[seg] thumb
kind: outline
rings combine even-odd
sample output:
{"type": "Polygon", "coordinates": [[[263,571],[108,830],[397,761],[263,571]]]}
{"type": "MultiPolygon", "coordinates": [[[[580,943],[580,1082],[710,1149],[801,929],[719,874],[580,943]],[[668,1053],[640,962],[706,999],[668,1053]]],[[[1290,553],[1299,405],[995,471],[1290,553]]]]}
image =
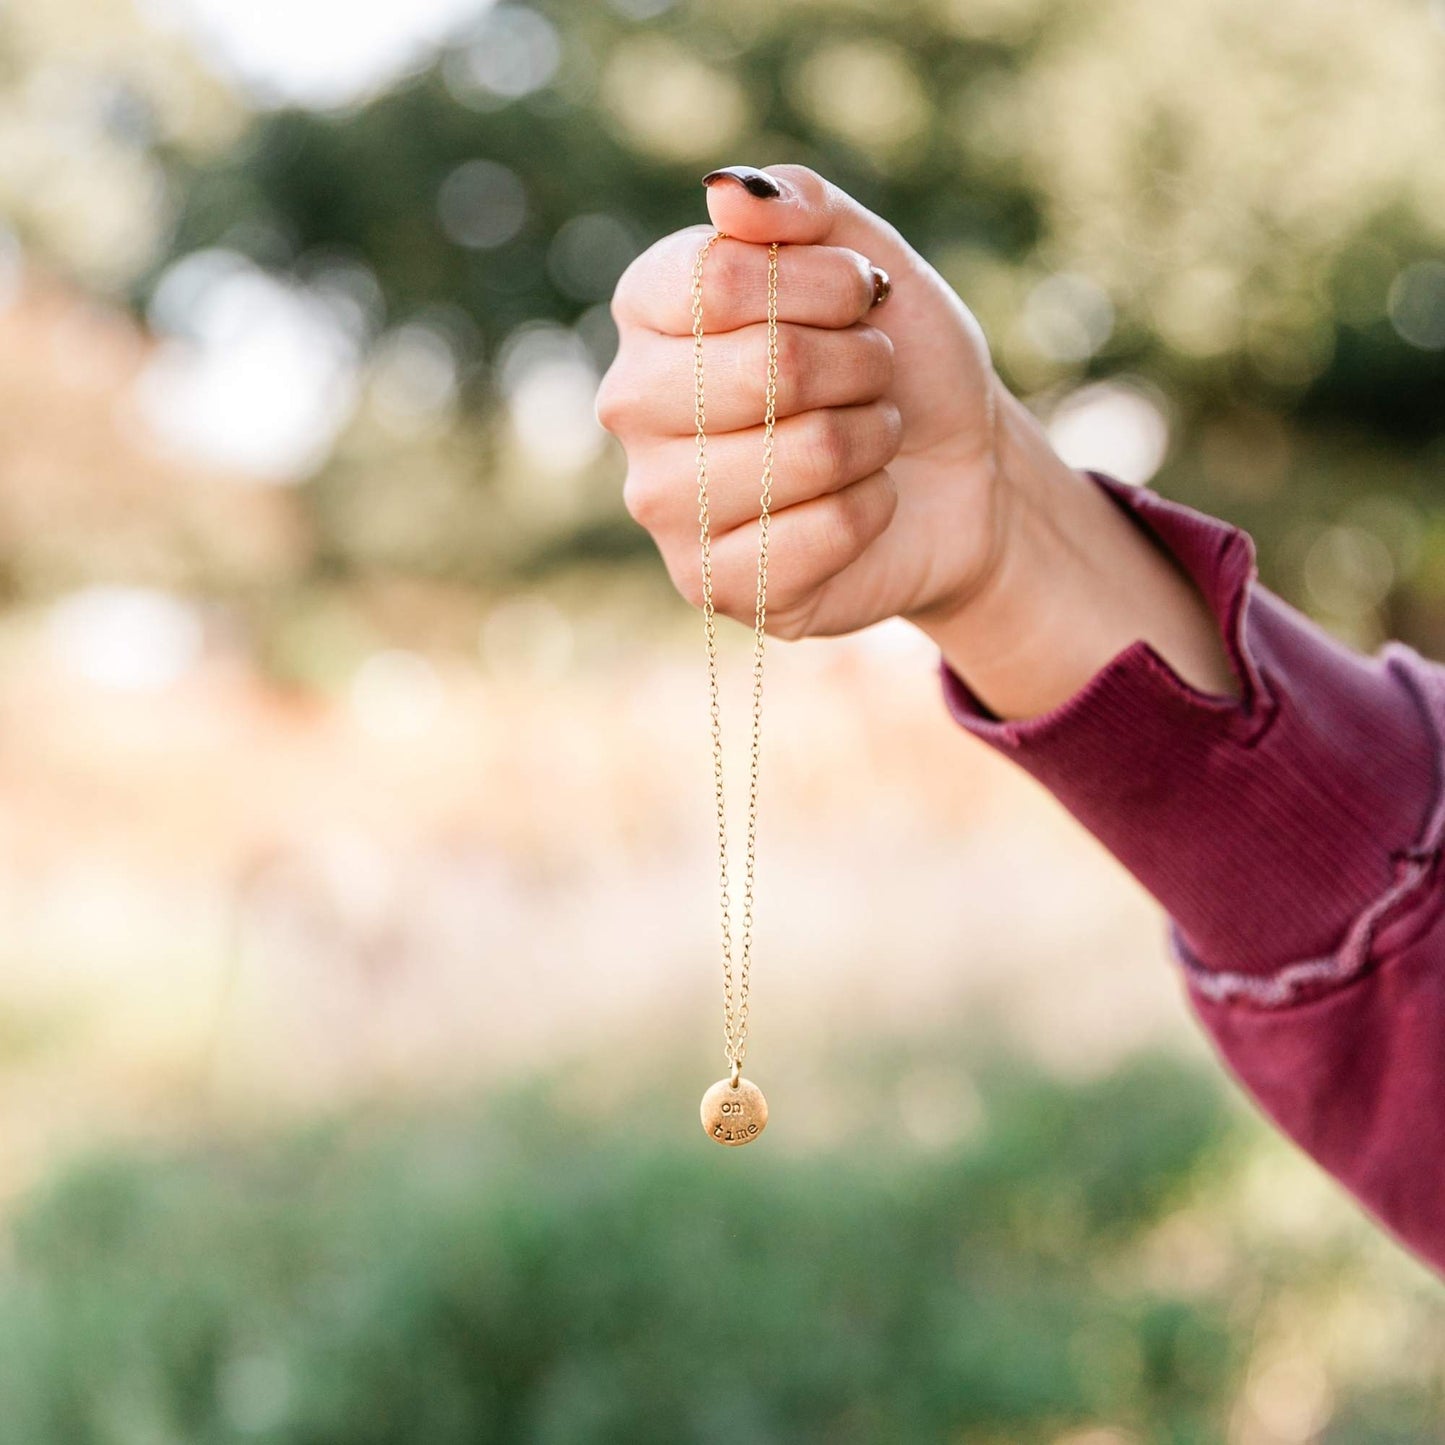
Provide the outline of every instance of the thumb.
{"type": "Polygon", "coordinates": [[[712,172],[703,178],[710,216],[715,228],[739,240],[758,243],[830,245],[850,248],[898,276],[920,259],[895,228],[814,171],[799,165],[778,165],[762,170],[747,166],[729,166],[712,172]]]}

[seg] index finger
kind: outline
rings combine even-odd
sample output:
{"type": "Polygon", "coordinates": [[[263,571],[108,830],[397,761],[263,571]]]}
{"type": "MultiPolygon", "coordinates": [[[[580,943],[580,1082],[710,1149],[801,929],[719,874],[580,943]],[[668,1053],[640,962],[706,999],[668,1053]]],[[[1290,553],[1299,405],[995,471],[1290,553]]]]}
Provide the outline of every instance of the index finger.
{"type": "MultiPolygon", "coordinates": [[[[782,245],[778,257],[778,320],[827,329],[843,329],[861,320],[874,302],[874,279],[867,258],[842,246],[782,245]]],[[[668,235],[634,260],[618,282],[611,307],[615,320],[675,337],[693,334],[691,302],[692,273],[697,254],[714,230],[700,225],[668,235]]],[[[731,331],[764,321],[767,313],[768,246],[724,238],[711,249],[703,272],[703,319],[707,333],[731,331]]]]}

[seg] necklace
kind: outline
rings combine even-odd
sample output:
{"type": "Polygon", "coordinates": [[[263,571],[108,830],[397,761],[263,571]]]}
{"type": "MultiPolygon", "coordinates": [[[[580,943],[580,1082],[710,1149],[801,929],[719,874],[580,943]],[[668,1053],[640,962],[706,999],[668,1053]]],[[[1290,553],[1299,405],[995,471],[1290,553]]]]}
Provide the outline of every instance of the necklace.
{"type": "Polygon", "coordinates": [[[778,244],[769,245],[767,291],[767,363],[764,407],[756,602],[754,629],[751,736],[744,889],[736,983],[733,958],[715,618],[713,601],[708,500],[704,390],[702,281],[705,262],[714,245],[726,237],[719,232],[710,237],[697,254],[692,273],[696,450],[704,628],[707,651],[713,767],[718,833],[724,997],[724,1035],[729,1074],[705,1091],[700,1109],[703,1128],[715,1141],[732,1147],[750,1143],[766,1128],[769,1107],[761,1090],[740,1072],[746,1051],[750,978],[767,580],[767,561],[778,368],[777,314],[778,244]]]}

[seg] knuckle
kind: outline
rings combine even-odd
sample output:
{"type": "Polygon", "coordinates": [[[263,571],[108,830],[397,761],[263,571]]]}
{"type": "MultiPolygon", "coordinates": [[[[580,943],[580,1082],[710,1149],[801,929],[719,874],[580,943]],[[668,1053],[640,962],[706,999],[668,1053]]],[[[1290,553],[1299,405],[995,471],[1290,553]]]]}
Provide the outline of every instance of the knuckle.
{"type": "Polygon", "coordinates": [[[893,519],[897,509],[898,497],[896,482],[889,471],[881,470],[872,477],[872,489],[867,504],[867,533],[866,542],[870,542],[886,531],[893,519]]]}
{"type": "Polygon", "coordinates": [[[660,490],[637,466],[629,469],[622,488],[622,497],[625,508],[632,519],[649,531],[653,530],[660,524],[663,507],[663,498],[660,490]]]}
{"type": "Polygon", "coordinates": [[[848,489],[834,497],[828,510],[824,533],[823,550],[831,557],[853,557],[868,540],[866,514],[853,489],[848,489]]]}
{"type": "Polygon", "coordinates": [[[784,640],[794,640],[809,635],[823,587],[836,568],[829,564],[818,566],[805,556],[790,559],[791,565],[781,571],[776,589],[770,583],[769,606],[765,626],[767,632],[784,640]]]}
{"type": "Polygon", "coordinates": [[[627,266],[615,284],[609,305],[609,310],[614,324],[620,328],[629,316],[631,296],[637,288],[634,277],[644,258],[638,257],[627,266]]]}
{"type": "Polygon", "coordinates": [[[749,277],[748,259],[742,247],[723,243],[710,257],[706,276],[711,283],[707,298],[714,313],[726,312],[730,315],[735,308],[735,299],[747,284],[749,277]]]}
{"type": "MultiPolygon", "coordinates": [[[[806,345],[800,328],[780,325],[777,334],[777,397],[780,406],[792,406],[805,390],[805,383],[799,379],[808,376],[806,361],[806,345]]],[[[765,360],[767,347],[765,341],[763,347],[765,360]]]]}
{"type": "Polygon", "coordinates": [[[692,607],[698,610],[702,609],[705,601],[701,577],[688,572],[682,575],[677,584],[681,594],[692,607]]]}
{"type": "Polygon", "coordinates": [[[612,316],[619,325],[648,313],[650,299],[656,295],[660,284],[664,283],[674,268],[674,252],[682,243],[684,232],[675,232],[656,241],[629,263],[615,285],[611,302],[612,316]]]}
{"type": "Polygon", "coordinates": [[[896,496],[891,479],[887,473],[880,472],[838,493],[833,499],[836,504],[831,510],[828,530],[830,548],[835,554],[851,558],[859,553],[877,536],[892,514],[896,496]]]}
{"type": "Polygon", "coordinates": [[[889,399],[881,399],[876,403],[877,425],[879,430],[880,450],[886,459],[891,460],[897,454],[903,438],[903,424],[901,410],[895,402],[889,399]]]}
{"type": "Polygon", "coordinates": [[[765,631],[783,641],[796,641],[807,635],[809,622],[809,608],[795,605],[770,614],[765,631]]]}
{"type": "MultiPolygon", "coordinates": [[[[681,558],[674,556],[668,563],[670,577],[676,590],[694,608],[701,609],[704,604],[703,584],[700,569],[691,565],[683,566],[681,558]]],[[[717,605],[717,588],[715,579],[714,584],[714,604],[717,611],[724,610],[717,605]]]]}
{"type": "Polygon", "coordinates": [[[792,372],[804,359],[805,344],[803,331],[799,327],[784,325],[778,327],[777,342],[777,359],[780,372],[792,372]]]}
{"type": "MultiPolygon", "coordinates": [[[[715,613],[737,621],[751,623],[754,617],[756,601],[755,578],[751,558],[729,557],[723,560],[715,554],[713,558],[711,585],[715,613]]],[[[696,580],[696,606],[703,606],[701,575],[693,549],[694,571],[698,573],[696,580]]]]}
{"type": "Polygon", "coordinates": [[[620,355],[602,378],[598,386],[594,406],[597,421],[606,430],[616,435],[625,428],[627,419],[633,408],[635,395],[626,378],[620,355]]]}
{"type": "Polygon", "coordinates": [[[840,413],[834,410],[821,410],[811,414],[806,435],[804,440],[811,463],[815,482],[821,486],[827,486],[845,477],[851,451],[847,425],[840,413]]]}
{"type": "Polygon", "coordinates": [[[873,296],[873,279],[869,260],[859,252],[846,248],[836,248],[841,274],[838,290],[848,298],[852,314],[856,316],[867,313],[871,308],[873,296]]]}
{"type": "Polygon", "coordinates": [[[860,329],[865,336],[871,352],[891,369],[894,355],[894,342],[888,333],[877,327],[865,324],[860,329]]]}
{"type": "Polygon", "coordinates": [[[614,321],[620,326],[637,313],[640,300],[650,292],[649,276],[659,267],[659,242],[632,260],[623,271],[614,288],[610,308],[614,321]]]}
{"type": "Polygon", "coordinates": [[[886,333],[876,328],[867,327],[866,351],[861,363],[864,372],[879,389],[891,383],[894,373],[894,342],[886,333]]]}
{"type": "MultiPolygon", "coordinates": [[[[834,393],[842,399],[841,392],[846,391],[848,400],[856,404],[876,398],[888,386],[892,376],[892,343],[883,333],[861,324],[846,330],[829,334],[826,371],[832,378],[834,393]]],[[[820,380],[824,369],[816,368],[820,380]]]]}

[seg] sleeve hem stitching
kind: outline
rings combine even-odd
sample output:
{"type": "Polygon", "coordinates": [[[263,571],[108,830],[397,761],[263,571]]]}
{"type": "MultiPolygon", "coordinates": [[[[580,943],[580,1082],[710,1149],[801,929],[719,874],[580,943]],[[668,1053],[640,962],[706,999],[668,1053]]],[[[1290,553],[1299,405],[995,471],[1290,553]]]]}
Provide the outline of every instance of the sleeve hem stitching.
{"type": "Polygon", "coordinates": [[[1192,991],[1210,1003],[1239,1003],[1272,1010],[1307,1001],[1354,981],[1380,962],[1373,947],[1381,929],[1413,905],[1434,876],[1445,837],[1445,793],[1441,777],[1445,735],[1437,703],[1407,663],[1408,649],[1399,648],[1388,658],[1388,665],[1403,682],[1421,712],[1432,741],[1435,770],[1432,804],[1417,841],[1390,854],[1396,872],[1392,883],[1356,914],[1339,948],[1327,956],[1293,962],[1265,974],[1230,972],[1209,967],[1196,956],[1171,918],[1169,922],[1169,943],[1192,991]]]}

